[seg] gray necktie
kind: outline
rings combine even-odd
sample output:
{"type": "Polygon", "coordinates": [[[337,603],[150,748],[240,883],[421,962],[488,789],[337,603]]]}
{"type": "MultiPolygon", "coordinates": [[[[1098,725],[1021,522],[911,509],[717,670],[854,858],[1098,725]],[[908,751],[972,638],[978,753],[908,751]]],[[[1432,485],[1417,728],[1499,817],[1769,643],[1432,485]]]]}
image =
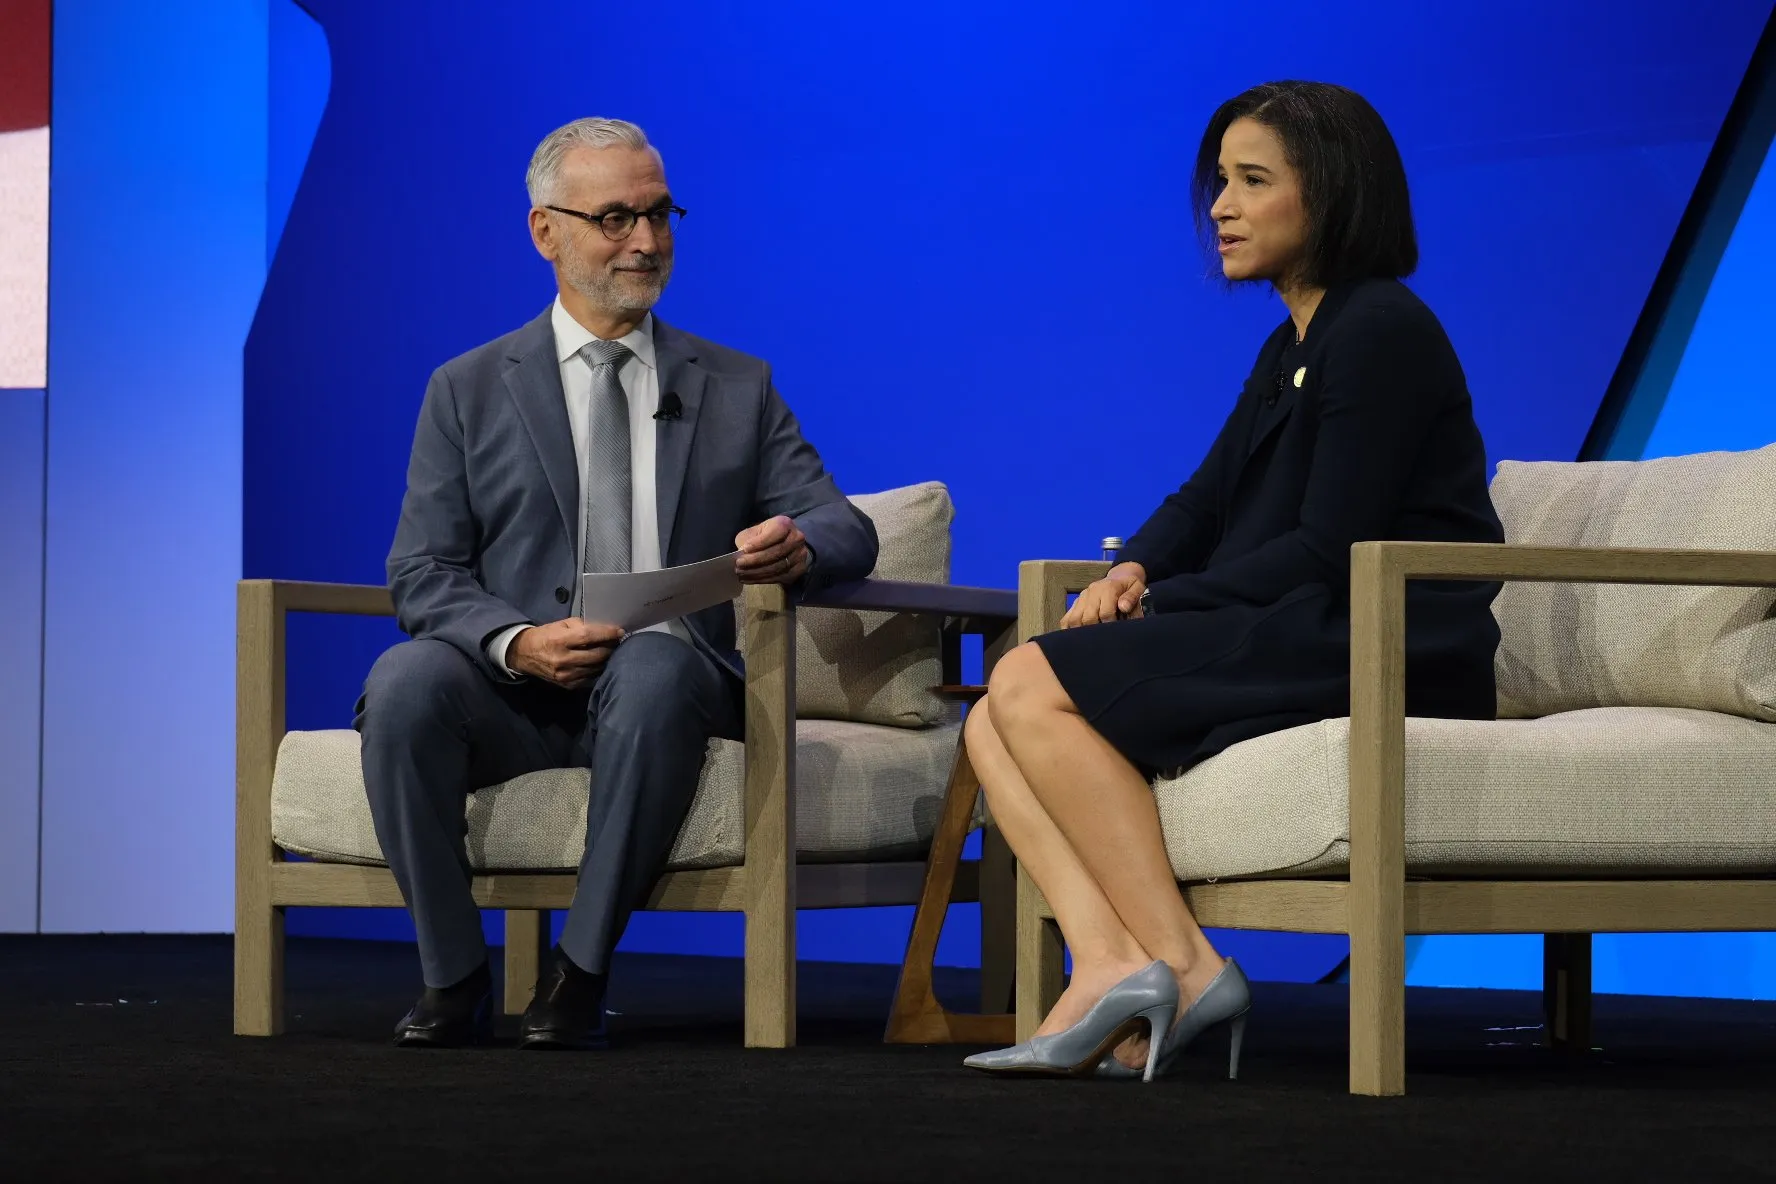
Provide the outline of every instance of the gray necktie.
{"type": "Polygon", "coordinates": [[[594,573],[626,573],[632,570],[632,485],[631,440],[628,401],[617,372],[632,352],[621,343],[594,339],[580,351],[591,368],[592,378],[586,432],[586,470],[583,475],[585,528],[583,571],[594,573]]]}

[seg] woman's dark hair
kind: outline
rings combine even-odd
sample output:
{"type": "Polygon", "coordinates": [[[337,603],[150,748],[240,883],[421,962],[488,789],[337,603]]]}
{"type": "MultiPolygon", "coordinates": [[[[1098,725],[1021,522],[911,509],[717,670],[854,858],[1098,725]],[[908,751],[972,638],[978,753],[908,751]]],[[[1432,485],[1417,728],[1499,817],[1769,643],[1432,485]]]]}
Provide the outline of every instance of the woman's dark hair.
{"type": "Polygon", "coordinates": [[[1382,118],[1362,96],[1346,88],[1326,83],[1290,80],[1257,85],[1219,106],[1200,143],[1191,188],[1198,231],[1212,254],[1217,229],[1209,213],[1223,185],[1217,174],[1222,137],[1234,121],[1248,117],[1272,130],[1280,140],[1288,162],[1300,179],[1308,227],[1303,281],[1319,288],[1347,280],[1405,277],[1416,269],[1418,254],[1407,181],[1398,149],[1382,118]]]}

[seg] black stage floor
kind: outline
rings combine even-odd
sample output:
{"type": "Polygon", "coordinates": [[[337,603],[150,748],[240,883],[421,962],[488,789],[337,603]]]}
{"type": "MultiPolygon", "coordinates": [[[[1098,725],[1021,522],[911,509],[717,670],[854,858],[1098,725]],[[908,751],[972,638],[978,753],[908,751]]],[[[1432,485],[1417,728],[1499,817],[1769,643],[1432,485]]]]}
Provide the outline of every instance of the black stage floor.
{"type": "MultiPolygon", "coordinates": [[[[289,1035],[264,1041],[230,1035],[230,942],[204,937],[0,937],[0,1180],[196,1179],[411,1180],[1033,1180],[1225,1182],[1259,1180],[1744,1180],[1776,1177],[1776,1004],[1607,997],[1597,1000],[1597,1054],[1569,1065],[1535,1047],[1538,999],[1511,992],[1415,990],[1409,996],[1409,1097],[1357,1099],[1344,1094],[1343,987],[1262,984],[1238,1083],[1218,1079],[1223,1040],[1189,1059],[1185,1073],[1158,1084],[986,1079],[958,1067],[964,1049],[879,1044],[893,967],[803,964],[801,1047],[781,1053],[740,1048],[738,963],[667,955],[620,957],[611,1000],[620,1047],[599,1055],[521,1054],[504,1047],[436,1053],[396,1052],[385,1036],[417,988],[410,946],[296,939],[289,944],[289,1035]]],[[[942,986],[965,998],[973,975],[955,971],[942,986]]]]}

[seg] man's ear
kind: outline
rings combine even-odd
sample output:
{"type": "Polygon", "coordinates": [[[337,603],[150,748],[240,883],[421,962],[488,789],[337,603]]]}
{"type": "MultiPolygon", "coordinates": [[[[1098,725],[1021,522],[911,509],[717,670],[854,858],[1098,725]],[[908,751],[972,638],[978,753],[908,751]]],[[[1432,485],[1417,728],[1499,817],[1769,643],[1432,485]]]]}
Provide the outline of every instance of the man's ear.
{"type": "Polygon", "coordinates": [[[556,260],[558,253],[558,244],[555,237],[558,228],[545,211],[539,208],[532,208],[529,213],[529,230],[534,245],[542,257],[551,262],[556,260]]]}

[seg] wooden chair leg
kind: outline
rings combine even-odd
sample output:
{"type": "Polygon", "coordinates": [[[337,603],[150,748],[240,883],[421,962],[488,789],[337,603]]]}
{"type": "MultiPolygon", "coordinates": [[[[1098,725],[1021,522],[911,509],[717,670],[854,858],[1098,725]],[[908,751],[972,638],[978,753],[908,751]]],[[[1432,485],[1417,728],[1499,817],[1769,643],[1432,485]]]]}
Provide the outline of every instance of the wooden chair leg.
{"type": "Polygon", "coordinates": [[[1059,929],[1053,919],[1042,916],[1040,894],[1027,872],[1020,865],[1017,875],[1017,930],[1018,960],[1016,972],[1016,1021],[1014,1037],[1018,1042],[1029,1039],[1058,999],[1063,989],[1064,953],[1059,929]]]}
{"type": "Polygon", "coordinates": [[[279,856],[272,834],[271,795],[277,751],[284,734],[285,619],[272,584],[245,581],[237,588],[237,638],[234,1001],[234,1033],[241,1035],[272,1036],[284,1029],[284,911],[273,904],[272,873],[279,856]]]}
{"type": "MultiPolygon", "coordinates": [[[[1017,869],[1015,857],[997,824],[988,815],[982,833],[980,863],[978,870],[981,934],[981,1013],[1015,1013],[1014,991],[1017,939],[1017,869]]],[[[988,683],[999,660],[1019,643],[1016,622],[1010,622],[995,632],[982,631],[982,683],[988,683]]]]}
{"type": "Polygon", "coordinates": [[[1016,862],[1008,844],[996,825],[989,821],[982,831],[979,883],[981,937],[981,1013],[1010,1013],[1016,1008],[1013,996],[1016,956],[1016,862]]]}
{"type": "Polygon", "coordinates": [[[1361,544],[1351,551],[1350,731],[1348,761],[1350,859],[1346,904],[1350,951],[1349,1028],[1349,1091],[1354,1094],[1389,1096],[1405,1093],[1405,704],[1405,579],[1373,544],[1361,544]]]}
{"type": "Polygon", "coordinates": [[[744,804],[745,828],[744,899],[744,1040],[746,1047],[783,1048],[794,1046],[796,1033],[796,867],[795,798],[796,782],[795,651],[796,629],[795,605],[779,586],[752,586],[745,596],[746,677],[744,804]]]}
{"type": "Polygon", "coordinates": [[[744,959],[744,1044],[750,1048],[789,1048],[796,1043],[796,970],[794,910],[766,905],[747,914],[744,959]]]}
{"type": "Polygon", "coordinates": [[[924,880],[884,1038],[886,1043],[1010,1043],[1013,1024],[1011,1015],[972,1015],[949,1012],[936,999],[933,983],[936,948],[951,896],[964,844],[972,822],[979,785],[963,744],[958,743],[942,810],[927,859],[924,880]]]}
{"type": "Polygon", "coordinates": [[[1350,1030],[1349,1067],[1350,1093],[1374,1096],[1397,1096],[1405,1093],[1404,982],[1404,935],[1375,933],[1376,926],[1352,925],[1350,965],[1350,1030]]]}
{"type": "Polygon", "coordinates": [[[505,915],[505,941],[503,963],[503,1010],[505,1015],[520,1015],[529,1005],[541,970],[542,952],[549,945],[550,913],[546,910],[506,910],[505,915]]]}
{"type": "Polygon", "coordinates": [[[283,998],[284,978],[284,909],[271,905],[269,866],[257,875],[238,873],[234,952],[234,1031],[236,1035],[271,1036],[283,1033],[285,1018],[283,998]]]}
{"type": "Polygon", "coordinates": [[[1585,1052],[1591,1048],[1592,980],[1592,935],[1587,933],[1544,933],[1544,992],[1545,1038],[1550,1047],[1564,1051],[1585,1052]]]}

